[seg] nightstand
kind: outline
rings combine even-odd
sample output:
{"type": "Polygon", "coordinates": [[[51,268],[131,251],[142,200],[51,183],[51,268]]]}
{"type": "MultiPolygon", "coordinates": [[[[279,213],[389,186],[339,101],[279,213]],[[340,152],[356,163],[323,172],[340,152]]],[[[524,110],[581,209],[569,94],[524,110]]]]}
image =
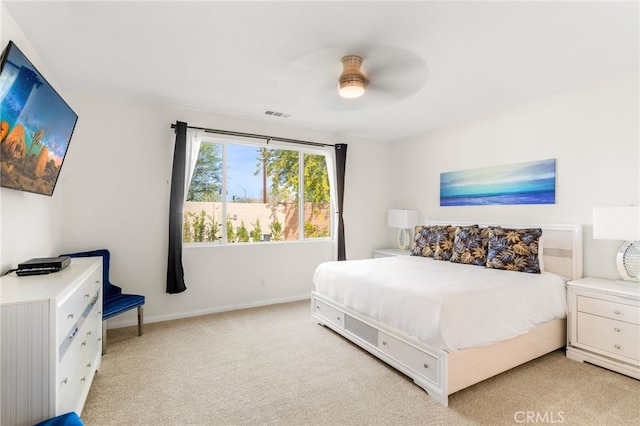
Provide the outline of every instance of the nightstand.
{"type": "Polygon", "coordinates": [[[385,249],[378,249],[373,251],[373,258],[380,258],[385,257],[398,256],[409,255],[411,252],[411,250],[403,250],[395,248],[389,248],[385,249]]]}
{"type": "Polygon", "coordinates": [[[640,286],[634,283],[627,284],[610,280],[594,278],[584,278],[567,283],[568,312],[567,325],[567,357],[573,360],[591,363],[635,378],[640,380],[640,286]]]}

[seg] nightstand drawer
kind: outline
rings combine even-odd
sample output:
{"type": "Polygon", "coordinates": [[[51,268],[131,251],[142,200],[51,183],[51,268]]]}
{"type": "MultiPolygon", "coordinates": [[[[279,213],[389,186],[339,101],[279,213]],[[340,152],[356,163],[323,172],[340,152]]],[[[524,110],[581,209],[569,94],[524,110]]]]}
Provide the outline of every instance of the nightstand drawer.
{"type": "Polygon", "coordinates": [[[640,326],[585,313],[578,313],[578,322],[577,343],[593,347],[609,353],[628,358],[636,361],[640,361],[640,326]]]}
{"type": "Polygon", "coordinates": [[[577,296],[577,310],[579,311],[630,323],[640,325],[640,308],[636,305],[631,305],[622,303],[603,300],[585,296],[577,296]]]}

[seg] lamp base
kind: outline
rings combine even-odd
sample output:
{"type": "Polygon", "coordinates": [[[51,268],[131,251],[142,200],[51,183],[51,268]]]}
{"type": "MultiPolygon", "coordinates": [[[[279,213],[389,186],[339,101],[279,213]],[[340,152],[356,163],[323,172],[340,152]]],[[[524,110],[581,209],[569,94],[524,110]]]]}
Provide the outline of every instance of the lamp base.
{"type": "Polygon", "coordinates": [[[619,248],[616,258],[616,264],[619,272],[624,280],[632,284],[640,284],[640,241],[625,241],[619,248]]]}
{"type": "Polygon", "coordinates": [[[408,250],[410,246],[410,241],[409,234],[407,230],[408,229],[399,229],[398,234],[397,240],[398,242],[398,248],[401,250],[408,250]]]}

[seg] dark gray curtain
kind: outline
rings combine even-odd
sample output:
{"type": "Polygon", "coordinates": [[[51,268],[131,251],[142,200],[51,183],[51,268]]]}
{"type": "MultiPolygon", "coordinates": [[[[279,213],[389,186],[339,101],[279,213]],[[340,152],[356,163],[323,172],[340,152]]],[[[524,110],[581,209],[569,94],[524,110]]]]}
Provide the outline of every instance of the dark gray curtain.
{"type": "Polygon", "coordinates": [[[344,186],[347,144],[335,144],[336,170],[336,175],[338,218],[338,225],[337,229],[338,235],[338,261],[346,260],[343,214],[344,194],[344,186]]]}
{"type": "Polygon", "coordinates": [[[177,121],[175,128],[176,137],[174,152],[170,198],[169,237],[166,292],[172,294],[182,292],[186,290],[182,260],[182,232],[184,199],[186,147],[187,129],[187,123],[177,121]]]}

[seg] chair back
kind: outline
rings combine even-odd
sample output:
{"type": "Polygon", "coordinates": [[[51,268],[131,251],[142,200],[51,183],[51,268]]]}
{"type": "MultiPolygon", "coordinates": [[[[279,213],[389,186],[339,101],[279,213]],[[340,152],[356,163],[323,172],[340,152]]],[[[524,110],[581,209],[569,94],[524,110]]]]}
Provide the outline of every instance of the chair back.
{"type": "Polygon", "coordinates": [[[61,255],[62,256],[68,256],[72,258],[77,257],[95,257],[100,256],[103,260],[103,299],[110,295],[121,294],[121,288],[111,284],[109,279],[110,259],[110,253],[108,249],[99,249],[95,250],[61,255]]]}

